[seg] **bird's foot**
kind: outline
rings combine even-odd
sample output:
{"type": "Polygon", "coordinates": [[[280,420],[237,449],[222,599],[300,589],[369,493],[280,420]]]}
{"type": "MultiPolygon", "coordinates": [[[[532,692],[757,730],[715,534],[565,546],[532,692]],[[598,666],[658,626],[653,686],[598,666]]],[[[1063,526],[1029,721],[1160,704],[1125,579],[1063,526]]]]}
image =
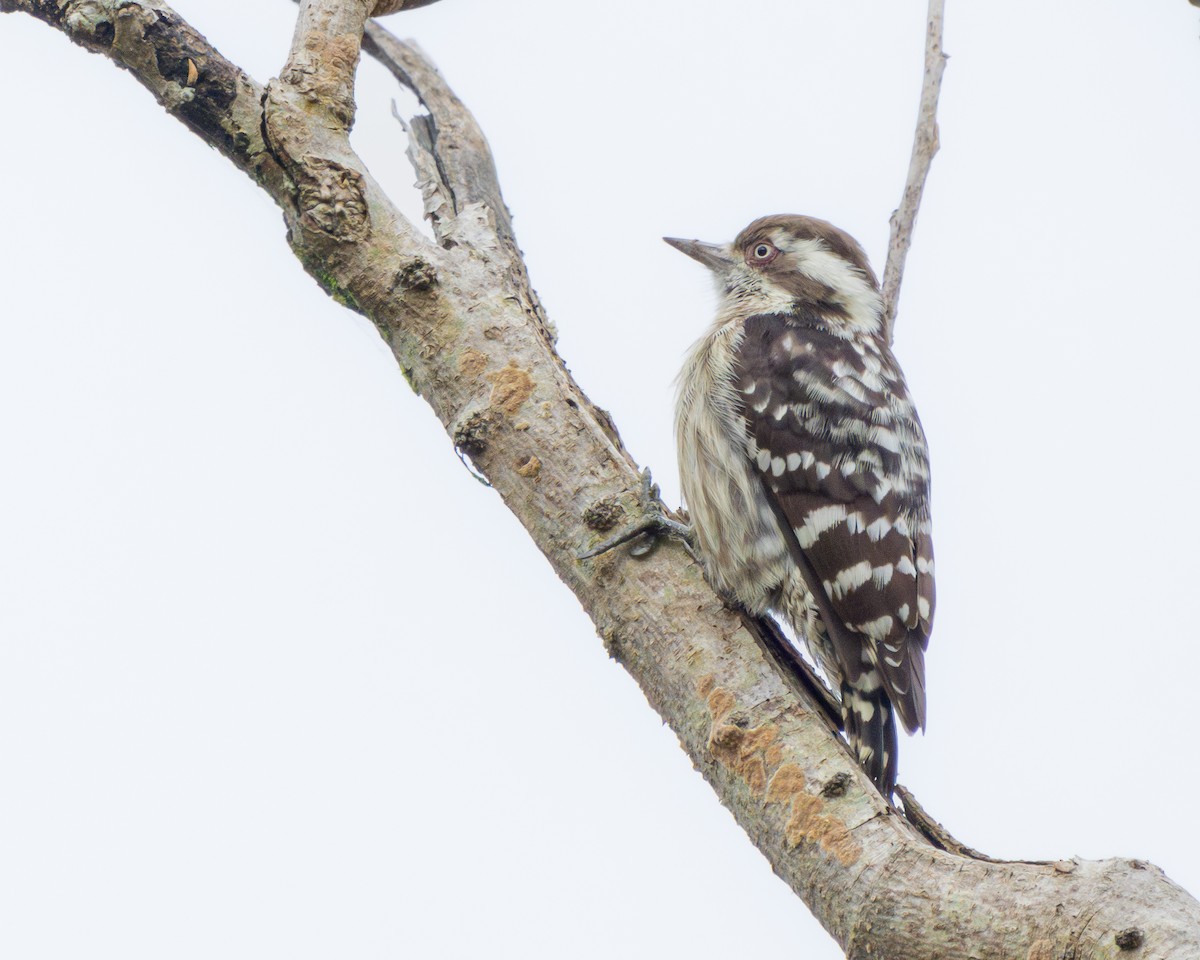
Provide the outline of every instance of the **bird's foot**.
{"type": "Polygon", "coordinates": [[[639,496],[640,515],[636,521],[617,534],[578,556],[580,560],[590,559],[630,542],[630,555],[641,558],[649,555],[665,537],[681,541],[692,556],[697,557],[694,537],[690,526],[668,516],[659,495],[659,488],[653,481],[650,468],[644,468],[641,473],[639,496]]]}

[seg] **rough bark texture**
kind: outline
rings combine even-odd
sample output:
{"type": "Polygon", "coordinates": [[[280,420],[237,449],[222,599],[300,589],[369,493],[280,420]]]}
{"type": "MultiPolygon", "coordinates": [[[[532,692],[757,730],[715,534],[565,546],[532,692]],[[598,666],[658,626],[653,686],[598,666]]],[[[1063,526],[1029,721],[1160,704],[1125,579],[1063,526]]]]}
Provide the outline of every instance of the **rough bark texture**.
{"type": "Polygon", "coordinates": [[[524,274],[484,140],[470,117],[419,52],[369,25],[370,46],[422,99],[432,114],[413,127],[412,151],[439,243],[429,243],[396,210],[348,145],[354,73],[366,0],[305,0],[292,51],[281,78],[264,89],[226,60],[164,4],[131,0],[0,0],[0,9],[31,14],[128,69],[171,112],[255,179],[281,205],[295,254],[331,295],[374,321],[413,387],[427,400],[459,449],[486,476],[593,619],[609,651],[628,669],[737,821],[850,956],[957,960],[1200,956],[1200,905],[1150,864],[1126,860],[1046,864],[986,862],[934,848],[878,796],[814,704],[782,678],[740,618],[721,604],[683,548],[667,545],[640,561],[619,550],[582,563],[577,556],[637,510],[638,475],[605,416],[592,408],[553,351],[553,336],[524,274]]]}

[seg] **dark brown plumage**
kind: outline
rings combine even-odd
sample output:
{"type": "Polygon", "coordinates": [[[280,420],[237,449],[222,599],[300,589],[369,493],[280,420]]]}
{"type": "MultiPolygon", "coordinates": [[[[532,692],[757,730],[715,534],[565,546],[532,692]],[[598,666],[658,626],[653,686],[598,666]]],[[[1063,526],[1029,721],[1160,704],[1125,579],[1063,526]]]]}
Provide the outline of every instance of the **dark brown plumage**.
{"type": "Polygon", "coordinates": [[[777,612],[791,625],[840,692],[848,741],[883,792],[890,794],[896,780],[896,740],[893,709],[910,733],[925,723],[924,659],[934,612],[933,556],[930,532],[928,459],[924,436],[902,374],[883,335],[878,285],[859,245],[829,223],[808,217],[776,216],[755,221],[728,246],[669,241],[713,269],[725,291],[716,322],[694,348],[681,376],[677,422],[682,484],[706,570],[712,582],[754,613],[777,612]]]}

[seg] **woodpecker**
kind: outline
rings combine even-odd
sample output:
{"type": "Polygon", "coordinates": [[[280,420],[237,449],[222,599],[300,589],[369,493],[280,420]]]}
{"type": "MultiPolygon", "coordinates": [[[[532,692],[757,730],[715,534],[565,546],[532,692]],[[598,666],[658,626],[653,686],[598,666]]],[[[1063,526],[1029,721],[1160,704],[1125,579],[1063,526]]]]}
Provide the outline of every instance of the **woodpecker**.
{"type": "Polygon", "coordinates": [[[884,796],[891,797],[897,776],[896,714],[910,734],[926,726],[924,660],[935,604],[927,443],[907,386],[886,338],[880,289],[863,250],[847,233],[824,221],[807,216],[773,215],[754,221],[729,245],[664,237],[666,242],[712,270],[720,299],[716,319],[690,351],[678,381],[676,432],[683,497],[691,517],[693,537],[710,583],[755,616],[775,614],[792,628],[840,695],[843,724],[851,749],[884,796]]]}

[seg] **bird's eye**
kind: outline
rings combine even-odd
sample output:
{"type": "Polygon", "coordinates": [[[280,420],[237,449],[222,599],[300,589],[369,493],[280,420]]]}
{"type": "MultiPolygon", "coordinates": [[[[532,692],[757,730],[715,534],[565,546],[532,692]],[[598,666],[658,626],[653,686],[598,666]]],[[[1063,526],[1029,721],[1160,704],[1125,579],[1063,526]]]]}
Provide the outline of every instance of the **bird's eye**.
{"type": "Polygon", "coordinates": [[[761,264],[769,263],[779,252],[777,248],[768,242],[758,242],[751,247],[749,252],[751,259],[761,264]]]}

